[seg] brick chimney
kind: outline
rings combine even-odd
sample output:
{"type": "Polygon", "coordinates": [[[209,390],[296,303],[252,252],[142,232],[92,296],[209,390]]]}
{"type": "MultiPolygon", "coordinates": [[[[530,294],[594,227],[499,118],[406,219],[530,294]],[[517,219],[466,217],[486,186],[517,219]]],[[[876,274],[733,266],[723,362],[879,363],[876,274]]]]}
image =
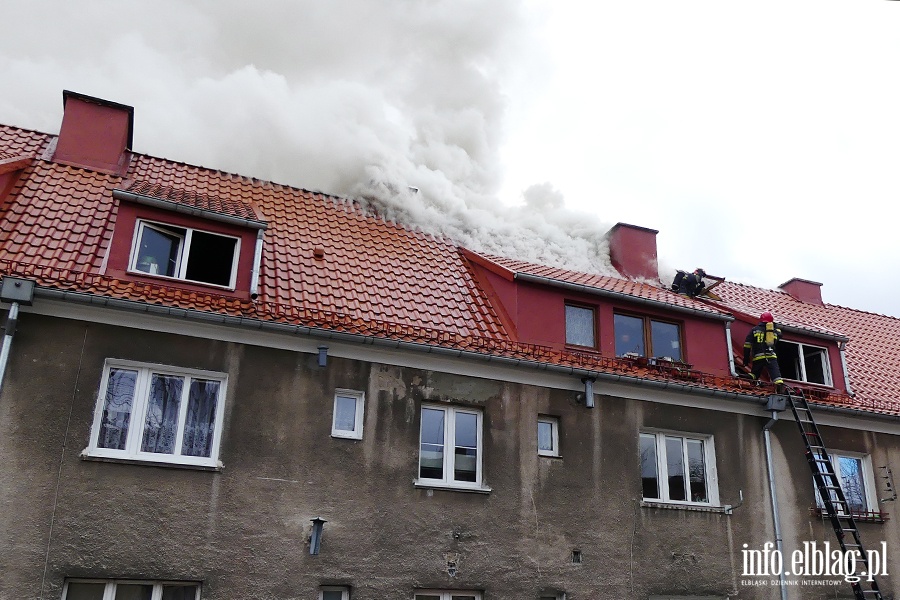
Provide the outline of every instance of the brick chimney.
{"type": "Polygon", "coordinates": [[[123,175],[127,169],[133,137],[133,107],[127,106],[65,90],[63,94],[64,106],[64,115],[53,158],[56,162],[114,174],[123,175]]]}
{"type": "Polygon", "coordinates": [[[821,283],[799,278],[793,278],[778,287],[797,300],[809,304],[815,304],[820,306],[824,306],[821,294],[821,283]]]}
{"type": "Polygon", "coordinates": [[[618,223],[605,235],[609,242],[610,258],[613,265],[622,275],[631,278],[642,278],[654,280],[659,278],[658,270],[656,236],[659,231],[624,223],[618,223]]]}

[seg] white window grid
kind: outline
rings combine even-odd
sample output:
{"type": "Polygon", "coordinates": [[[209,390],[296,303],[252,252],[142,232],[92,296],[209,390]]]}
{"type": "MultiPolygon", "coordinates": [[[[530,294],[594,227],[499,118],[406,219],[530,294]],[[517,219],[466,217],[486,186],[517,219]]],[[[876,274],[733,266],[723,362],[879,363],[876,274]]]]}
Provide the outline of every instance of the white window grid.
{"type": "Polygon", "coordinates": [[[800,377],[799,381],[829,386],[833,386],[833,381],[829,356],[827,348],[814,345],[791,341],[784,340],[780,340],[779,343],[793,345],[798,347],[798,360],[800,372],[800,377]],[[806,354],[806,348],[812,349],[822,354],[825,383],[810,382],[807,373],[805,354],[806,354]]]}
{"type": "Polygon", "coordinates": [[[129,272],[141,275],[184,281],[231,290],[235,289],[241,241],[239,237],[200,229],[138,219],[129,260],[129,272]],[[235,240],[235,247],[232,260],[230,281],[228,287],[206,282],[187,279],[186,274],[188,261],[184,258],[189,256],[194,231],[235,240]],[[176,276],[171,276],[160,274],[151,274],[137,268],[140,243],[145,228],[153,229],[167,235],[177,235],[181,239],[179,246],[175,270],[176,276]],[[184,231],[184,235],[179,235],[172,233],[168,228],[178,229],[184,231]]]}
{"type": "Polygon", "coordinates": [[[362,439],[363,435],[364,404],[365,400],[365,396],[364,392],[345,389],[336,389],[335,394],[333,408],[332,430],[331,433],[332,437],[352,439],[362,439]],[[352,429],[347,429],[341,426],[339,422],[339,414],[338,409],[339,399],[352,399],[354,402],[354,425],[352,429]]]}
{"type": "Polygon", "coordinates": [[[227,395],[227,376],[222,373],[193,369],[178,368],[164,365],[116,359],[106,359],[96,405],[89,445],[83,453],[91,457],[127,459],[148,462],[219,467],[218,455],[223,425],[225,399],[227,395]],[[149,402],[149,389],[151,374],[169,375],[186,378],[179,407],[178,428],[173,454],[142,452],[140,448],[149,402]],[[209,457],[185,456],[181,455],[185,421],[188,405],[187,396],[190,390],[189,378],[219,381],[213,440],[209,457]],[[130,418],[126,446],[123,450],[99,447],[97,443],[102,424],[104,407],[111,369],[126,369],[138,372],[130,418]]]}
{"type": "Polygon", "coordinates": [[[465,590],[417,590],[414,594],[414,600],[482,600],[482,592],[465,590]]]}
{"type": "MultiPolygon", "coordinates": [[[[864,488],[863,499],[866,503],[865,512],[879,512],[879,507],[873,467],[870,454],[833,450],[827,450],[828,455],[842,491],[847,499],[849,494],[842,473],[840,465],[840,459],[845,458],[859,461],[862,481],[864,488]]],[[[813,486],[815,491],[817,507],[824,508],[824,503],[813,478],[813,486]]],[[[839,507],[839,512],[843,515],[843,510],[839,507]]]]}
{"type": "Polygon", "coordinates": [[[62,600],[68,600],[69,585],[73,583],[86,583],[105,584],[102,600],[115,600],[116,588],[119,585],[127,585],[132,584],[153,586],[151,600],[162,600],[163,588],[167,585],[187,586],[196,585],[196,591],[194,600],[200,600],[201,596],[201,584],[192,582],[130,580],[88,579],[72,579],[66,581],[63,593],[62,600]]]}
{"type": "Polygon", "coordinates": [[[538,454],[541,456],[560,457],[559,442],[559,419],[556,417],[542,415],[538,417],[538,430],[540,431],[541,424],[545,424],[551,430],[551,448],[541,448],[540,441],[540,434],[538,441],[538,454]]]}
{"type": "MultiPolygon", "coordinates": [[[[483,418],[482,411],[474,409],[427,404],[423,404],[421,409],[429,409],[440,410],[445,413],[444,424],[443,479],[438,479],[418,477],[418,470],[416,485],[436,485],[444,487],[479,489],[483,488],[482,464],[483,460],[483,418]],[[454,446],[455,442],[456,424],[455,416],[459,413],[471,414],[476,417],[476,482],[457,481],[454,476],[455,454],[454,446]]],[[[421,457],[422,435],[420,426],[419,452],[421,457]]],[[[416,468],[420,468],[421,462],[416,468]]]]}
{"type": "MultiPolygon", "coordinates": [[[[654,436],[656,443],[656,469],[660,498],[644,498],[646,501],[677,505],[698,506],[719,506],[718,483],[713,436],[709,435],[667,430],[651,429],[643,429],[639,433],[654,436]],[[702,502],[675,500],[670,499],[667,471],[665,437],[677,437],[687,440],[695,440],[703,442],[706,484],[709,502],[702,502]]],[[[687,449],[687,444],[682,444],[683,456],[683,464],[688,464],[687,449]]]]}
{"type": "Polygon", "coordinates": [[[334,593],[336,592],[340,594],[340,600],[350,600],[350,591],[348,587],[344,586],[324,586],[319,589],[318,600],[329,600],[334,597],[334,593]]]}

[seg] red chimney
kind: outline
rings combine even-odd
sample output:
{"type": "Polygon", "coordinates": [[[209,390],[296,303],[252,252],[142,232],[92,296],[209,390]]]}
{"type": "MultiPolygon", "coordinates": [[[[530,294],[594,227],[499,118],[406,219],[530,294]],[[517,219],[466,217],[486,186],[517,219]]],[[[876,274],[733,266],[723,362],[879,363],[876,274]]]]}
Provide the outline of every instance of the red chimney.
{"type": "Polygon", "coordinates": [[[795,299],[804,303],[813,304],[824,306],[821,294],[821,283],[799,278],[792,278],[792,279],[780,285],[779,288],[786,292],[795,299]]]}
{"type": "Polygon", "coordinates": [[[64,115],[53,158],[57,162],[115,174],[124,175],[128,165],[133,136],[133,107],[127,106],[65,90],[63,94],[64,102],[64,115]]]}
{"type": "Polygon", "coordinates": [[[605,235],[609,242],[610,259],[614,267],[624,276],[632,278],[642,278],[654,280],[659,279],[658,271],[656,237],[658,231],[651,229],[623,223],[618,223],[605,235]]]}

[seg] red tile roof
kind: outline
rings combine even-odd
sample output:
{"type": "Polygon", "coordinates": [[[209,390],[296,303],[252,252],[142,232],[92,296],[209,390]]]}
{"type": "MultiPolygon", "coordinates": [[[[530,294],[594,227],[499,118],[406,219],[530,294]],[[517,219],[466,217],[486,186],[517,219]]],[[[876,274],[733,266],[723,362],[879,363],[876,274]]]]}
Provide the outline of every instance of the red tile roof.
{"type": "Polygon", "coordinates": [[[887,403],[894,414],[900,414],[900,319],[830,304],[819,305],[801,302],[782,290],[771,290],[738,283],[724,282],[713,290],[723,299],[722,305],[756,318],[762,311],[769,310],[778,322],[829,335],[838,335],[847,337],[846,356],[851,387],[859,404],[887,403]]]}
{"type": "MultiPolygon", "coordinates": [[[[53,136],[0,125],[0,155],[32,158],[29,163],[16,164],[21,174],[0,206],[0,273],[34,278],[40,286],[83,297],[139,302],[174,311],[197,311],[222,317],[324,329],[511,358],[524,363],[541,363],[688,386],[757,395],[768,393],[741,380],[570,351],[563,351],[512,341],[470,269],[458,245],[387,221],[367,212],[350,200],[134,153],[124,178],[43,160],[53,136]],[[110,245],[118,207],[112,191],[118,189],[232,215],[267,221],[260,273],[259,296],[254,302],[219,293],[188,290],[168,282],[150,283],[118,279],[103,274],[103,263],[110,245]]],[[[717,318],[728,311],[647,283],[580,273],[491,256],[485,258],[500,268],[708,313],[717,318]]],[[[867,387],[856,373],[857,399],[831,395],[822,402],[900,415],[897,387],[886,384],[867,387]]],[[[816,320],[784,310],[784,318],[854,337],[867,330],[873,319],[816,320]]],[[[851,369],[874,371],[886,364],[884,354],[851,339],[851,369]]]]}

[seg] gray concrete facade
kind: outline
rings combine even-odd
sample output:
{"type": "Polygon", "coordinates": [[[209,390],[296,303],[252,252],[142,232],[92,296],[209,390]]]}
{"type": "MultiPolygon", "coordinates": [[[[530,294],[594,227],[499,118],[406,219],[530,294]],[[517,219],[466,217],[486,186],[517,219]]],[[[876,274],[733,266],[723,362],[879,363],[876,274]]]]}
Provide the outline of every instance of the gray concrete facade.
{"type": "MultiPolygon", "coordinates": [[[[776,585],[748,585],[742,573],[742,544],[757,550],[774,537],[762,430],[768,416],[696,407],[688,394],[682,406],[599,394],[595,409],[587,409],[578,391],[333,356],[319,368],[315,354],[27,313],[21,316],[0,401],[0,600],[60,599],[66,578],[128,579],[201,582],[203,599],[313,599],[322,585],[350,586],[353,600],[412,599],[416,589],[479,590],[485,600],[535,600],[548,593],[565,592],[567,600],[675,598],[737,598],[755,600],[781,598],[776,585]],[[111,358],[225,373],[228,381],[218,470],[85,458],[81,452],[88,446],[105,361],[111,358]],[[654,505],[642,501],[638,434],[645,429],[712,435],[720,505],[744,503],[732,511],[654,505]],[[475,408],[482,412],[484,493],[416,487],[422,403],[475,408]],[[364,432],[361,441],[331,437],[333,401],[336,388],[365,392],[364,432]],[[537,455],[537,415],[559,418],[560,458],[537,455]],[[309,555],[310,519],[326,518],[320,555],[309,555]],[[573,551],[581,552],[581,564],[573,563],[573,551]]],[[[816,501],[801,439],[787,412],[772,430],[776,481],[786,550],[798,549],[804,541],[835,541],[829,524],[810,512],[816,501]]],[[[900,436],[858,429],[825,426],[822,433],[830,447],[870,456],[881,498],[881,466],[900,466],[900,436]]],[[[871,549],[886,541],[890,575],[900,570],[900,535],[893,521],[859,524],[864,541],[871,549]]],[[[852,598],[848,584],[790,587],[790,599],[852,598]]],[[[882,591],[895,594],[895,577],[880,577],[882,591]]]]}

